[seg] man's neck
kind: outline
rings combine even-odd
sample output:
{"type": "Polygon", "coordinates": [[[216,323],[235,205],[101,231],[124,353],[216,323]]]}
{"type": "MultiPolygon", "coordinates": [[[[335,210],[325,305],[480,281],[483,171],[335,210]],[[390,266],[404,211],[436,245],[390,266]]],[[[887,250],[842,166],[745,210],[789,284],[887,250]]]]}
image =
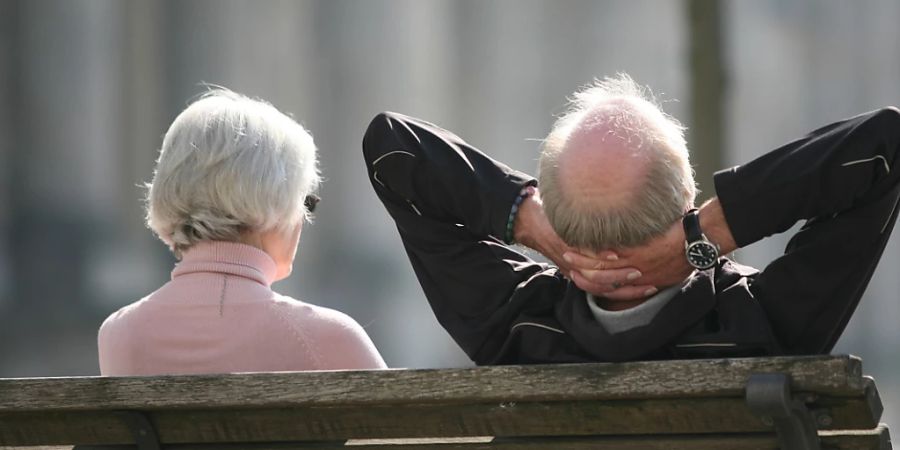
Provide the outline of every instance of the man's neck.
{"type": "Polygon", "coordinates": [[[647,301],[652,296],[648,296],[640,299],[624,301],[618,300],[612,300],[602,297],[595,297],[597,305],[601,308],[608,311],[621,311],[635,307],[647,301]]]}

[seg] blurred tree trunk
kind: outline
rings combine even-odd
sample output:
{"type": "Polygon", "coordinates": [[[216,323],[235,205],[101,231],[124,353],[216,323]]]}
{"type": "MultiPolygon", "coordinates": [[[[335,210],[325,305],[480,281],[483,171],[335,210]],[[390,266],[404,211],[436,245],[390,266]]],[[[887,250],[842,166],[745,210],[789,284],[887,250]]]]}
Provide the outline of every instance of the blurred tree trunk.
{"type": "Polygon", "coordinates": [[[689,146],[698,184],[701,191],[698,202],[715,196],[712,174],[723,166],[726,122],[724,102],[725,72],[722,51],[722,3],[718,0],[684,0],[690,36],[690,117],[688,136],[689,146]]]}

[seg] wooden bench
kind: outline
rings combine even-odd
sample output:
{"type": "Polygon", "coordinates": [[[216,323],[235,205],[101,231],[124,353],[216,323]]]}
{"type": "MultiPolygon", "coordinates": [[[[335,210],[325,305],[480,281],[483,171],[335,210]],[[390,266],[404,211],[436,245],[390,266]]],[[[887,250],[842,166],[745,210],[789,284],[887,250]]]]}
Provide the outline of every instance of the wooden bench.
{"type": "Polygon", "coordinates": [[[359,450],[390,449],[705,449],[885,449],[891,447],[887,428],[878,424],[882,407],[872,379],[862,376],[860,359],[850,356],[799,357],[527,366],[504,366],[455,369],[313,372],[107,378],[96,377],[0,379],[0,448],[33,446],[122,449],[230,449],[350,448],[359,450]]]}

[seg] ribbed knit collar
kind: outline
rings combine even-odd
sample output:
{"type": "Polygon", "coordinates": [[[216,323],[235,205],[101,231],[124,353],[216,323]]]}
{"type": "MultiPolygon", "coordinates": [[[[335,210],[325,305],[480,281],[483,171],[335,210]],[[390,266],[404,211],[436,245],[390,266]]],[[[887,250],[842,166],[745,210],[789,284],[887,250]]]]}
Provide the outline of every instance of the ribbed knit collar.
{"type": "Polygon", "coordinates": [[[236,275],[256,281],[266,286],[270,286],[273,281],[277,271],[275,262],[267,253],[255,247],[240,243],[220,241],[203,241],[196,244],[182,254],[182,259],[171,273],[173,279],[182,275],[201,272],[210,272],[236,275]]]}

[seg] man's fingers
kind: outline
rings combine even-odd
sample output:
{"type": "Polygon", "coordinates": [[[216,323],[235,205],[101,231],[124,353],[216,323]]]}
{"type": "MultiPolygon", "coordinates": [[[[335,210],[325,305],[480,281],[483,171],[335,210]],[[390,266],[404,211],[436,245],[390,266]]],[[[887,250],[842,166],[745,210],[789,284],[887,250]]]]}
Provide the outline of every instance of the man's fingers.
{"type": "Polygon", "coordinates": [[[616,252],[609,250],[605,250],[596,254],[596,258],[601,260],[608,261],[615,261],[619,260],[619,256],[616,252]]]}
{"type": "Polygon", "coordinates": [[[605,293],[614,289],[608,284],[600,284],[592,282],[581,275],[579,271],[573,270],[570,275],[570,279],[574,282],[577,287],[583,291],[596,295],[605,295],[605,293]]]}
{"type": "Polygon", "coordinates": [[[641,272],[632,268],[623,268],[619,269],[594,270],[590,269],[578,269],[577,271],[586,279],[594,283],[611,285],[615,283],[622,285],[628,284],[641,277],[641,272]]]}
{"type": "Polygon", "coordinates": [[[580,254],[575,252],[565,252],[563,255],[563,259],[568,263],[573,266],[578,267],[595,269],[599,268],[598,265],[598,261],[594,259],[580,254]]]}
{"type": "Polygon", "coordinates": [[[605,269],[614,266],[615,261],[605,260],[590,257],[578,252],[570,251],[563,253],[563,259],[574,267],[579,267],[585,269],[605,269]]]}
{"type": "Polygon", "coordinates": [[[617,269],[625,266],[627,262],[621,260],[618,255],[614,252],[606,250],[596,254],[596,256],[591,256],[583,254],[583,250],[577,251],[568,251],[563,254],[563,259],[574,267],[579,267],[583,269],[617,269]]]}
{"type": "Polygon", "coordinates": [[[582,276],[580,272],[576,270],[571,272],[571,279],[579,289],[596,295],[600,295],[611,300],[622,301],[641,299],[654,294],[658,291],[656,287],[651,285],[639,285],[635,286],[627,285],[615,288],[608,284],[595,283],[582,276]]]}

